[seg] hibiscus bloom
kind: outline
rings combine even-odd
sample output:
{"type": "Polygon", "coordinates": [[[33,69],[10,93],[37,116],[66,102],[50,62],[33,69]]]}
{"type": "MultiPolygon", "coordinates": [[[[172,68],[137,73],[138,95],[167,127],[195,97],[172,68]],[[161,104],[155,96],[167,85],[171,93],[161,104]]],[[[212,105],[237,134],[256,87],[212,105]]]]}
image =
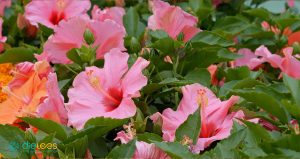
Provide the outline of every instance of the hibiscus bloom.
{"type": "MultiPolygon", "coordinates": [[[[152,142],[151,144],[141,141],[137,141],[136,144],[136,149],[132,158],[133,159],[170,159],[170,157],[163,151],[157,147],[152,142]]],[[[122,144],[126,144],[127,143],[133,139],[133,136],[131,136],[127,134],[123,131],[119,131],[121,132],[118,132],[117,137],[116,136],[115,140],[120,140],[122,144]]]]}
{"type": "Polygon", "coordinates": [[[125,11],[124,8],[120,7],[116,7],[106,8],[102,10],[97,6],[96,5],[93,7],[92,14],[92,19],[96,20],[103,21],[107,19],[113,20],[114,21],[120,25],[123,26],[123,16],[125,15],[125,11]]]}
{"type": "Polygon", "coordinates": [[[49,119],[62,124],[67,125],[67,112],[64,106],[64,99],[59,90],[58,82],[57,81],[57,77],[55,73],[50,73],[48,76],[48,80],[46,84],[46,87],[48,96],[44,99],[42,103],[39,107],[37,111],[38,116],[44,118],[49,119]]]}
{"type": "Polygon", "coordinates": [[[4,16],[5,7],[6,8],[7,8],[11,6],[11,0],[0,0],[0,16],[4,16]]]}
{"type": "MultiPolygon", "coordinates": [[[[49,104],[49,100],[55,99],[60,97],[57,93],[53,93],[52,89],[57,89],[57,81],[50,72],[52,71],[50,65],[46,62],[38,62],[34,64],[29,62],[25,62],[17,65],[16,67],[16,71],[14,71],[14,78],[7,87],[3,87],[4,91],[8,96],[6,100],[0,104],[0,124],[13,124],[19,121],[17,117],[45,117],[49,114],[47,110],[47,105],[49,104]],[[45,112],[43,113],[38,113],[40,108],[40,112],[45,112]],[[49,75],[51,75],[49,80],[48,77],[49,75]],[[41,109],[41,106],[46,107],[41,109]]],[[[57,110],[53,108],[61,107],[62,110],[64,105],[59,105],[59,102],[55,102],[56,105],[51,108],[52,112],[57,110]]],[[[57,121],[57,118],[51,118],[54,116],[46,118],[57,121]]],[[[63,112],[58,110],[57,113],[63,112]]]]}
{"type": "Polygon", "coordinates": [[[37,55],[36,58],[39,60],[47,60],[53,63],[61,63],[66,64],[71,62],[66,55],[68,51],[74,48],[79,48],[83,45],[87,45],[84,39],[84,33],[86,29],[90,29],[93,34],[95,38],[95,42],[93,44],[94,47],[99,47],[96,51],[96,59],[102,59],[104,54],[108,52],[113,48],[118,48],[122,50],[125,50],[123,37],[124,38],[126,33],[124,27],[120,26],[115,22],[111,20],[97,21],[92,21],[86,18],[82,17],[77,17],[71,19],[67,21],[62,21],[54,30],[54,34],[49,37],[47,41],[44,45],[44,51],[41,55],[37,55]]]}
{"type": "Polygon", "coordinates": [[[184,35],[184,40],[185,42],[189,40],[200,31],[200,29],[196,27],[198,21],[197,17],[195,17],[189,14],[184,11],[179,7],[175,6],[171,6],[167,3],[160,0],[154,0],[153,3],[153,15],[149,17],[148,23],[148,27],[153,30],[163,30],[168,33],[168,35],[174,39],[176,39],[178,35],[182,32],[184,35]]]}
{"type": "Polygon", "coordinates": [[[233,65],[233,67],[243,66],[247,66],[252,70],[256,68],[264,62],[264,60],[259,58],[258,57],[258,56],[254,54],[251,50],[246,48],[243,48],[238,50],[238,54],[242,55],[243,56],[237,59],[232,63],[233,65]]]}
{"type": "Polygon", "coordinates": [[[73,87],[68,91],[69,102],[67,105],[69,124],[79,129],[83,128],[86,121],[91,118],[98,117],[107,117],[121,119],[133,116],[136,112],[136,106],[131,98],[140,97],[139,90],[147,84],[147,78],[142,74],[142,70],[150,63],[141,57],[140,56],[129,70],[127,63],[129,56],[127,53],[123,53],[117,49],[112,49],[109,53],[104,55],[105,64],[103,69],[95,67],[87,67],[85,71],[80,73],[74,80],[73,87]]]}
{"type": "Polygon", "coordinates": [[[199,84],[193,84],[182,87],[183,97],[178,107],[177,111],[175,111],[170,108],[164,110],[162,114],[158,113],[151,116],[151,118],[155,123],[162,121],[162,125],[163,139],[167,141],[174,141],[175,137],[176,129],[187,119],[189,115],[193,114],[200,106],[201,110],[201,132],[198,139],[196,145],[191,145],[191,149],[193,153],[198,153],[208,147],[212,142],[226,138],[230,135],[230,132],[233,125],[233,119],[236,117],[241,117],[242,112],[241,111],[228,114],[229,108],[235,104],[239,99],[237,96],[233,96],[228,100],[222,101],[215,96],[212,91],[205,87],[199,84]]]}
{"type": "Polygon", "coordinates": [[[25,6],[25,17],[30,21],[32,25],[38,26],[38,23],[42,24],[48,27],[53,29],[61,20],[66,19],[66,20],[75,17],[83,15],[87,16],[86,12],[90,9],[91,5],[89,0],[37,0],[33,0],[25,6]]]}
{"type": "Polygon", "coordinates": [[[284,49],[283,50],[284,57],[282,57],[276,54],[272,54],[265,46],[261,46],[255,50],[255,55],[260,56],[263,58],[261,59],[269,63],[270,63],[271,66],[275,68],[279,68],[281,71],[285,73],[291,77],[296,79],[300,79],[300,70],[299,72],[300,65],[300,61],[295,58],[292,54],[293,53],[293,49],[292,47],[288,47],[284,49]]]}

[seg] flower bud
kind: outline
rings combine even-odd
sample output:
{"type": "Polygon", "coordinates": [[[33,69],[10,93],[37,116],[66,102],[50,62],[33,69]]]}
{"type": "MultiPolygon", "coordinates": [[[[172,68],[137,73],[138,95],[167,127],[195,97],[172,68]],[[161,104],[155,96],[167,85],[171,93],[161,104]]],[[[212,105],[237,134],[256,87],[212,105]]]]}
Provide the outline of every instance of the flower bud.
{"type": "Polygon", "coordinates": [[[95,40],[94,37],[93,33],[89,30],[91,29],[86,29],[84,33],[84,40],[85,40],[88,45],[89,43],[89,45],[94,43],[95,40]]]}

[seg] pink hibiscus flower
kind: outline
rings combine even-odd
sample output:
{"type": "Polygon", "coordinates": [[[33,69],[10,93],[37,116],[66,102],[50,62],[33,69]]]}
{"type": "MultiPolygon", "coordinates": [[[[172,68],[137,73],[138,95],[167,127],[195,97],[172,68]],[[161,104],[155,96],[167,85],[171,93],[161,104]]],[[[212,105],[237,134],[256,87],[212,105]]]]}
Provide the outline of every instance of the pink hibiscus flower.
{"type": "Polygon", "coordinates": [[[74,80],[73,87],[68,91],[69,102],[67,106],[69,121],[69,125],[72,125],[78,129],[82,128],[87,120],[94,117],[107,117],[121,119],[133,116],[136,112],[136,106],[131,98],[140,97],[139,90],[147,84],[147,78],[142,74],[142,70],[150,63],[141,57],[140,56],[129,70],[128,69],[127,61],[130,56],[126,53],[122,53],[119,49],[114,49],[104,56],[105,61],[104,68],[100,69],[96,67],[87,67],[85,71],[80,73],[74,80]]]}
{"type": "Polygon", "coordinates": [[[2,36],[2,27],[3,21],[0,17],[0,51],[1,53],[4,49],[4,43],[6,42],[7,38],[8,37],[2,36]]]}
{"type": "MultiPolygon", "coordinates": [[[[151,143],[151,144],[141,141],[137,141],[136,144],[136,149],[132,158],[133,159],[170,159],[170,157],[164,152],[160,149],[155,146],[156,145],[151,143]]],[[[133,139],[133,136],[131,136],[127,134],[123,131],[121,131],[117,133],[117,138],[116,136],[115,140],[120,140],[122,144],[125,144],[129,142],[133,139]]]]}
{"type": "Polygon", "coordinates": [[[38,23],[42,24],[48,27],[53,29],[56,25],[58,25],[61,20],[66,19],[66,20],[75,17],[83,15],[87,16],[86,12],[90,9],[91,5],[89,0],[37,0],[33,0],[25,6],[25,17],[29,20],[32,25],[38,26],[38,23]]]}
{"type": "Polygon", "coordinates": [[[86,29],[90,29],[94,35],[95,41],[93,44],[94,47],[98,46],[96,53],[96,59],[102,59],[105,53],[109,52],[113,48],[118,48],[125,51],[123,38],[124,38],[126,33],[124,28],[115,22],[111,20],[97,21],[93,21],[83,17],[77,17],[71,19],[67,21],[62,21],[54,30],[54,35],[50,36],[47,41],[44,45],[44,51],[41,55],[37,55],[36,58],[39,60],[45,60],[50,61],[53,63],[61,63],[66,64],[71,62],[66,55],[68,51],[74,48],[79,48],[83,45],[87,45],[84,39],[84,33],[86,29]]]}
{"type": "Polygon", "coordinates": [[[198,153],[208,147],[212,142],[226,138],[230,135],[230,133],[233,123],[233,119],[236,117],[241,117],[242,111],[235,112],[228,114],[229,108],[235,104],[240,99],[236,96],[232,96],[228,101],[222,101],[215,96],[212,91],[205,87],[199,84],[193,84],[182,87],[183,97],[178,107],[177,111],[175,111],[170,108],[164,110],[162,114],[158,113],[151,116],[151,118],[155,123],[161,121],[162,121],[162,125],[163,139],[167,141],[174,141],[175,137],[176,129],[187,119],[189,115],[193,114],[201,106],[201,133],[196,144],[197,145],[191,145],[191,149],[193,153],[198,153]]]}
{"type": "Polygon", "coordinates": [[[252,70],[256,68],[264,62],[264,60],[259,58],[258,57],[258,56],[254,54],[251,50],[246,48],[243,48],[238,50],[238,54],[242,55],[243,56],[237,59],[232,63],[233,65],[233,67],[243,66],[247,66],[252,70]]]}
{"type": "Polygon", "coordinates": [[[67,112],[64,106],[64,99],[60,92],[58,84],[57,77],[55,73],[50,73],[48,76],[48,80],[46,84],[46,87],[48,96],[44,99],[42,103],[37,110],[38,116],[55,121],[62,124],[67,125],[67,112]]]}
{"type": "Polygon", "coordinates": [[[288,47],[284,49],[283,50],[284,57],[282,57],[276,54],[272,54],[265,46],[261,46],[255,50],[255,55],[260,56],[262,56],[262,59],[267,62],[270,63],[271,66],[275,68],[279,68],[283,73],[285,73],[291,77],[296,79],[300,79],[300,70],[299,72],[300,65],[300,61],[295,58],[292,54],[293,53],[293,49],[292,47],[288,47]]]}
{"type": "Polygon", "coordinates": [[[153,15],[149,17],[148,23],[148,27],[153,30],[163,30],[168,33],[171,38],[176,39],[178,35],[182,32],[184,35],[184,40],[185,42],[189,40],[200,31],[200,29],[196,27],[198,21],[197,17],[195,17],[189,14],[184,11],[179,7],[175,6],[171,6],[167,3],[160,0],[154,0],[153,3],[153,15]]]}
{"type": "Polygon", "coordinates": [[[113,20],[114,21],[122,26],[123,26],[123,16],[125,15],[125,11],[124,8],[120,7],[116,7],[106,8],[102,10],[99,7],[95,5],[93,8],[92,13],[92,19],[96,20],[103,21],[107,19],[113,20]]]}
{"type": "Polygon", "coordinates": [[[7,8],[11,6],[11,0],[0,0],[0,16],[4,16],[5,7],[6,8],[7,8]]]}

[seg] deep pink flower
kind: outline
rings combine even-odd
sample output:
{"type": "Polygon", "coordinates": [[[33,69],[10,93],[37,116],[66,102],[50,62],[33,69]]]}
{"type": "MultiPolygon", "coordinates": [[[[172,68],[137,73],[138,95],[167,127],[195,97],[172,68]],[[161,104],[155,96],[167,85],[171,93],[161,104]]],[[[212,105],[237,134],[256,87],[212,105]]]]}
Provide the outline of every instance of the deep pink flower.
{"type": "Polygon", "coordinates": [[[216,7],[222,3],[222,0],[212,0],[213,5],[216,7]]]}
{"type": "MultiPolygon", "coordinates": [[[[155,146],[155,144],[151,143],[151,144],[141,141],[137,141],[136,144],[136,149],[134,154],[132,158],[133,159],[170,159],[170,157],[164,152],[160,149],[155,146]]],[[[126,144],[127,143],[133,139],[133,136],[130,136],[123,131],[119,131],[121,132],[118,132],[117,137],[116,136],[115,140],[120,140],[122,144],[126,144]]]]}
{"type": "Polygon", "coordinates": [[[82,17],[77,17],[71,19],[67,21],[63,20],[54,30],[54,35],[50,36],[44,46],[44,51],[41,55],[37,55],[36,58],[39,60],[47,60],[53,63],[62,63],[64,64],[72,62],[66,56],[67,52],[73,48],[79,48],[83,45],[87,45],[84,40],[84,33],[86,29],[90,29],[95,37],[95,41],[92,46],[98,46],[96,58],[98,59],[102,59],[105,53],[109,52],[113,48],[118,48],[125,51],[124,45],[125,29],[112,20],[97,21],[93,21],[89,19],[82,17]]]}
{"type": "Polygon", "coordinates": [[[287,3],[289,7],[294,7],[295,5],[295,0],[287,0],[287,3]]]}
{"type": "Polygon", "coordinates": [[[58,84],[57,77],[55,73],[50,73],[48,76],[48,80],[46,84],[47,94],[47,96],[37,110],[38,116],[45,118],[50,119],[57,122],[62,124],[67,125],[67,112],[64,106],[64,99],[60,92],[58,84]]]}
{"type": "Polygon", "coordinates": [[[3,21],[0,17],[0,51],[1,53],[4,49],[4,43],[6,42],[7,38],[8,37],[2,36],[2,27],[3,21]]]}
{"type": "Polygon", "coordinates": [[[207,69],[210,74],[211,80],[211,84],[217,86],[219,82],[217,78],[217,67],[218,69],[217,65],[210,65],[207,69]]]}
{"type": "Polygon", "coordinates": [[[11,6],[11,0],[0,0],[0,16],[4,16],[5,7],[6,8],[7,8],[11,6]]]}
{"type": "Polygon", "coordinates": [[[87,67],[85,71],[80,73],[74,80],[73,84],[73,88],[70,89],[68,93],[69,99],[67,106],[69,120],[69,124],[72,125],[78,129],[82,128],[87,120],[94,117],[107,117],[121,119],[133,116],[136,112],[136,106],[131,98],[140,97],[139,90],[147,84],[147,78],[142,74],[142,70],[150,63],[144,59],[139,57],[132,67],[128,70],[127,60],[130,56],[126,53],[122,53],[119,49],[114,49],[104,56],[105,61],[104,68],[101,69],[96,67],[87,67]]]}
{"type": "Polygon", "coordinates": [[[252,70],[256,68],[264,62],[264,60],[259,58],[258,57],[258,56],[254,54],[251,50],[246,48],[243,48],[238,50],[238,54],[242,55],[243,56],[237,59],[233,62],[234,67],[241,66],[247,66],[252,70]]]}
{"type": "Polygon", "coordinates": [[[284,49],[283,50],[284,57],[282,57],[276,54],[272,54],[265,46],[261,46],[255,50],[255,55],[262,56],[262,59],[267,62],[271,64],[272,67],[281,69],[281,71],[285,73],[291,77],[296,79],[300,79],[300,70],[299,72],[300,65],[300,61],[295,58],[292,54],[293,53],[293,49],[292,47],[288,47],[284,49]]]}
{"type": "Polygon", "coordinates": [[[125,11],[124,8],[120,7],[116,7],[106,8],[102,10],[97,6],[96,5],[93,7],[92,14],[92,19],[96,20],[103,21],[107,19],[108,19],[112,20],[116,22],[122,26],[123,26],[123,16],[125,15],[125,11]]]}
{"type": "Polygon", "coordinates": [[[182,87],[183,97],[178,107],[177,111],[175,111],[170,108],[164,110],[162,114],[158,113],[151,116],[151,119],[155,122],[160,121],[157,119],[162,118],[162,125],[163,139],[167,141],[174,141],[176,129],[187,119],[189,115],[193,114],[200,106],[201,110],[201,133],[198,140],[196,145],[192,145],[191,149],[194,153],[198,153],[208,147],[212,142],[226,138],[230,135],[230,131],[232,127],[235,116],[240,117],[242,113],[237,113],[235,112],[228,114],[229,108],[237,102],[239,98],[236,96],[232,96],[228,101],[222,101],[215,96],[212,91],[205,87],[199,84],[193,84],[182,87]]]}
{"type": "Polygon", "coordinates": [[[25,17],[29,20],[31,24],[37,26],[38,24],[39,23],[53,29],[56,25],[58,25],[61,20],[67,20],[73,17],[82,16],[80,15],[85,15],[87,16],[86,12],[90,9],[91,5],[89,0],[33,0],[25,6],[25,17]]]}
{"type": "Polygon", "coordinates": [[[153,15],[149,17],[148,23],[148,27],[153,30],[163,30],[168,33],[171,38],[176,39],[178,35],[182,32],[184,35],[184,40],[185,42],[189,40],[200,31],[200,29],[196,27],[198,21],[197,17],[195,17],[189,14],[184,11],[179,7],[175,6],[171,6],[167,3],[160,0],[153,0],[153,15]]]}

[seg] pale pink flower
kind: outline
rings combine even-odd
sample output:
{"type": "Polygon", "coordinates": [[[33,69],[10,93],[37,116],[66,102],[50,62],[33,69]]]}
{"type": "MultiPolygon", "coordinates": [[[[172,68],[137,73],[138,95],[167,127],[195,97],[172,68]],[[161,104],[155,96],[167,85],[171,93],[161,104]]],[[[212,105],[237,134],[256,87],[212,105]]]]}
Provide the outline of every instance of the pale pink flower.
{"type": "Polygon", "coordinates": [[[4,16],[5,7],[6,8],[7,8],[11,6],[11,0],[0,0],[0,16],[4,16]]]}
{"type": "Polygon", "coordinates": [[[57,25],[58,25],[61,20],[67,20],[73,17],[75,17],[85,15],[87,16],[86,12],[90,9],[91,5],[89,0],[33,0],[25,6],[25,17],[29,20],[32,25],[38,26],[38,23],[42,24],[48,27],[53,29],[57,25]]]}
{"type": "Polygon", "coordinates": [[[275,26],[273,26],[269,25],[269,23],[265,21],[264,20],[261,24],[262,27],[267,31],[271,31],[276,34],[279,34],[280,33],[280,29],[279,29],[275,26]]]}
{"type": "Polygon", "coordinates": [[[172,6],[167,3],[160,0],[153,0],[153,15],[149,17],[148,23],[148,27],[153,30],[163,30],[168,33],[168,35],[174,39],[176,39],[178,35],[182,32],[184,35],[184,40],[185,42],[189,40],[200,31],[200,29],[196,27],[198,21],[197,17],[195,17],[189,14],[184,11],[179,7],[175,6],[172,6]]]}
{"type": "Polygon", "coordinates": [[[147,84],[147,78],[142,74],[142,70],[150,63],[141,57],[140,56],[129,70],[127,62],[129,57],[128,53],[122,53],[119,49],[114,49],[104,56],[105,61],[104,68],[101,69],[96,67],[87,67],[85,71],[80,73],[74,80],[73,87],[68,91],[69,102],[67,106],[69,121],[69,125],[72,125],[78,129],[82,128],[88,119],[96,117],[107,117],[121,119],[133,116],[136,112],[136,106],[132,99],[140,96],[139,90],[147,84]]]}
{"type": "Polygon", "coordinates": [[[4,49],[4,43],[6,42],[7,38],[8,37],[2,36],[2,27],[3,21],[0,17],[0,51],[1,53],[4,49]]]}
{"type": "MultiPolygon", "coordinates": [[[[170,158],[167,154],[157,147],[152,142],[151,144],[141,141],[137,141],[136,144],[136,149],[134,154],[132,158],[133,159],[170,159],[170,158]]],[[[120,140],[122,144],[125,144],[131,141],[134,138],[131,136],[127,136],[129,135],[124,132],[125,131],[121,131],[117,133],[117,138],[116,136],[115,140],[120,140]]]]}
{"type": "Polygon", "coordinates": [[[8,39],[4,36],[2,36],[2,27],[3,21],[0,17],[0,43],[3,43],[8,39]]]}
{"type": "Polygon", "coordinates": [[[46,84],[47,94],[46,100],[45,98],[42,103],[37,110],[38,116],[56,121],[57,123],[61,123],[62,124],[67,125],[67,112],[64,106],[64,99],[60,92],[58,84],[57,77],[55,73],[50,73],[48,76],[48,80],[46,84]]]}
{"type": "Polygon", "coordinates": [[[170,56],[169,57],[168,55],[164,57],[164,61],[167,63],[173,64],[173,62],[170,56]]]}
{"type": "Polygon", "coordinates": [[[95,40],[93,44],[94,47],[98,46],[98,49],[96,51],[96,59],[102,59],[105,53],[109,52],[112,48],[118,48],[125,51],[124,44],[124,39],[126,33],[124,27],[120,26],[115,22],[111,20],[97,21],[93,21],[89,19],[82,17],[77,17],[71,19],[67,21],[63,20],[54,30],[54,35],[50,36],[44,46],[44,52],[40,55],[36,55],[37,60],[47,60],[53,63],[61,63],[66,64],[71,62],[66,55],[68,51],[74,48],[79,48],[83,45],[87,45],[84,39],[84,33],[86,29],[90,29],[94,36],[95,40]]]}
{"type": "Polygon", "coordinates": [[[239,58],[234,61],[233,64],[234,67],[245,66],[247,66],[252,70],[256,68],[264,62],[264,60],[259,58],[258,57],[258,56],[254,54],[254,52],[250,51],[252,50],[245,48],[241,48],[243,49],[239,49],[238,52],[239,55],[241,55],[243,56],[239,58]]]}
{"type": "Polygon", "coordinates": [[[177,111],[175,111],[170,108],[164,110],[162,114],[158,113],[151,116],[151,118],[154,122],[159,121],[158,118],[162,118],[162,125],[163,139],[167,141],[174,141],[176,129],[187,119],[189,115],[193,114],[200,106],[201,110],[201,133],[196,144],[197,145],[191,145],[191,149],[193,153],[198,153],[208,147],[212,142],[226,138],[230,135],[230,131],[233,125],[233,120],[236,116],[240,118],[241,114],[234,112],[229,114],[229,109],[238,101],[239,97],[233,96],[228,100],[222,101],[215,96],[212,91],[205,87],[199,84],[193,84],[182,87],[183,97],[178,107],[177,111]]]}
{"type": "Polygon", "coordinates": [[[107,19],[113,20],[114,21],[122,26],[123,26],[123,16],[125,15],[125,11],[124,8],[120,7],[116,7],[106,8],[102,10],[99,7],[95,5],[93,8],[92,13],[92,19],[96,20],[103,21],[107,19]]]}
{"type": "Polygon", "coordinates": [[[293,49],[292,47],[288,47],[284,49],[283,50],[284,57],[282,57],[276,54],[272,54],[265,46],[261,46],[255,50],[255,55],[262,56],[262,59],[267,62],[270,63],[272,67],[276,68],[280,68],[280,70],[284,73],[285,73],[291,77],[296,79],[300,79],[300,70],[299,72],[300,65],[300,61],[295,58],[292,54],[293,53],[293,49]]]}

